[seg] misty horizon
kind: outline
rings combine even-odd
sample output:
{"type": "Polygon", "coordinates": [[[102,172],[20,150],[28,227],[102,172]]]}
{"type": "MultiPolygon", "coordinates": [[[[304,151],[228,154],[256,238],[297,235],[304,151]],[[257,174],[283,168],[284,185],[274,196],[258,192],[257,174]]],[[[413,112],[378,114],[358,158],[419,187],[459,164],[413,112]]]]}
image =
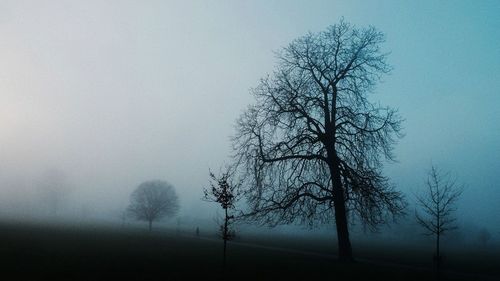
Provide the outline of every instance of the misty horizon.
{"type": "Polygon", "coordinates": [[[500,227],[497,216],[500,212],[497,175],[500,170],[500,95],[500,65],[499,4],[495,2],[438,2],[428,9],[429,3],[400,3],[396,1],[364,2],[316,1],[312,3],[279,1],[235,2],[228,1],[208,2],[152,1],[147,3],[90,1],[69,3],[54,1],[0,1],[0,125],[2,132],[0,139],[0,213],[11,217],[28,218],[47,212],[43,186],[52,170],[60,173],[66,185],[60,209],[74,217],[117,218],[129,203],[130,193],[143,181],[158,179],[170,182],[179,194],[180,210],[178,216],[210,221],[217,216],[217,205],[201,201],[203,188],[208,186],[209,169],[216,170],[231,161],[231,143],[236,119],[253,100],[249,90],[258,85],[259,80],[272,72],[276,59],[275,53],[294,39],[308,32],[317,32],[343,18],[358,26],[372,25],[383,31],[387,40],[383,46],[394,69],[376,87],[369,99],[397,108],[403,119],[403,137],[395,146],[396,163],[385,163],[384,172],[410,203],[407,212],[411,217],[414,207],[413,194],[424,187],[427,170],[434,164],[449,172],[466,187],[457,205],[458,223],[466,228],[485,227],[491,230],[497,243],[500,227]],[[303,10],[310,11],[299,18],[303,10]]]}

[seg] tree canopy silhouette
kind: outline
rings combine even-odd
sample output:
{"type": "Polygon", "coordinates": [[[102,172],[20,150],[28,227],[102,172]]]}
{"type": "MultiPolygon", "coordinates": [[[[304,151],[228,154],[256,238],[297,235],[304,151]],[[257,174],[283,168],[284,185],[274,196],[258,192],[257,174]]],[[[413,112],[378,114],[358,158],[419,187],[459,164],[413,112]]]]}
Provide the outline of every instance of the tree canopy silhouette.
{"type": "Polygon", "coordinates": [[[127,212],[135,219],[149,222],[149,230],[152,230],[152,222],[161,218],[175,215],[178,211],[179,208],[178,197],[173,186],[166,181],[156,180],[152,180],[141,183],[133,192],[130,196],[130,204],[127,209],[127,212]]]}
{"type": "Polygon", "coordinates": [[[359,28],[342,21],[319,33],[310,33],[293,41],[277,53],[278,63],[273,73],[262,79],[257,87],[252,90],[256,102],[247,109],[237,121],[237,132],[233,139],[236,161],[241,173],[250,209],[248,217],[272,225],[297,221],[306,223],[325,222],[335,220],[339,247],[339,257],[343,260],[353,259],[348,228],[348,216],[355,215],[369,226],[374,227],[401,213],[405,206],[402,194],[394,189],[382,172],[383,159],[393,160],[392,148],[397,138],[401,137],[401,119],[395,110],[369,101],[368,96],[381,76],[391,70],[380,47],[384,40],[384,35],[373,27],[359,28]]]}

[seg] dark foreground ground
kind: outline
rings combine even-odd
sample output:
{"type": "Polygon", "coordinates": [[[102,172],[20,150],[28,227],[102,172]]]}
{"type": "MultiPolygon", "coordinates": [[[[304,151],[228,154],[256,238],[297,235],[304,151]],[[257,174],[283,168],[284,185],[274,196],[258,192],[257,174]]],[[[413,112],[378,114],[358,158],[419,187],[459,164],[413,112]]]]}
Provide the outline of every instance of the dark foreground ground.
{"type": "MultiPolygon", "coordinates": [[[[210,237],[197,237],[171,231],[148,231],[118,228],[92,227],[75,227],[50,225],[0,222],[0,280],[189,280],[285,280],[435,280],[435,274],[426,263],[412,262],[420,260],[419,254],[394,258],[405,252],[400,250],[385,251],[372,245],[363,245],[362,250],[357,250],[358,261],[351,264],[338,263],[332,254],[331,245],[320,246],[316,241],[304,241],[285,239],[278,237],[248,237],[228,245],[228,259],[226,271],[222,271],[222,242],[210,237]]],[[[452,267],[445,270],[441,280],[500,280],[497,266],[499,262],[488,259],[490,265],[473,257],[457,263],[459,267],[466,266],[468,270],[462,270],[452,267]]]]}

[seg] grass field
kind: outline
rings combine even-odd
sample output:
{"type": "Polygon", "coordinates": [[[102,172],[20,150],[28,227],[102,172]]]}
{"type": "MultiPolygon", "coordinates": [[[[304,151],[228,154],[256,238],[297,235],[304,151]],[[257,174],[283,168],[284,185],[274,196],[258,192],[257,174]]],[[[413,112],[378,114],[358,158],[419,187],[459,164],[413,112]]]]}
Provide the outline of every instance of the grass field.
{"type": "MultiPolygon", "coordinates": [[[[222,242],[212,237],[198,237],[167,230],[157,230],[150,233],[144,229],[95,226],[63,226],[44,224],[0,222],[0,251],[2,274],[9,276],[3,280],[184,280],[190,277],[227,280],[401,280],[434,280],[434,272],[430,269],[432,265],[421,261],[423,253],[408,251],[395,247],[388,249],[387,245],[375,245],[363,244],[355,246],[355,255],[360,258],[356,263],[346,264],[337,262],[334,255],[335,251],[334,241],[321,241],[313,239],[257,235],[249,235],[228,245],[228,261],[226,271],[222,267],[222,242]]],[[[496,257],[488,256],[483,261],[476,255],[464,254],[453,260],[453,266],[446,268],[442,280],[496,280],[500,276],[496,257]]]]}

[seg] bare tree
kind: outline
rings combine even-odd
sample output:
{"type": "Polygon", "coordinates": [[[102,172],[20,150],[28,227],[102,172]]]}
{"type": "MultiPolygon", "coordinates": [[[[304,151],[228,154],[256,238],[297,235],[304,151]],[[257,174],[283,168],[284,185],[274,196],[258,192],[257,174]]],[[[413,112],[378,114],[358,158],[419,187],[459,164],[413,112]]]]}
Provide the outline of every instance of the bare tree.
{"type": "Polygon", "coordinates": [[[245,111],[237,122],[237,133],[233,140],[237,164],[241,171],[250,208],[249,217],[270,225],[297,221],[311,224],[335,220],[340,260],[353,260],[348,228],[348,215],[356,216],[373,229],[379,224],[402,213],[405,206],[402,194],[397,192],[382,173],[382,160],[393,160],[392,148],[397,138],[401,137],[401,120],[396,110],[370,102],[368,96],[381,76],[391,70],[386,61],[386,54],[382,53],[380,46],[384,41],[384,35],[373,27],[358,28],[343,21],[319,33],[310,33],[297,39],[277,53],[278,63],[274,73],[262,79],[253,92],[257,102],[245,111]]]}
{"type": "Polygon", "coordinates": [[[438,271],[439,269],[441,257],[440,254],[440,237],[450,231],[458,229],[455,223],[456,219],[453,214],[456,209],[454,205],[463,191],[463,187],[457,185],[456,179],[451,179],[448,173],[443,173],[433,165],[428,174],[426,185],[427,189],[425,193],[416,195],[417,202],[424,214],[424,216],[415,210],[416,221],[425,229],[425,234],[435,236],[436,238],[436,253],[435,258],[438,271]]]}
{"type": "Polygon", "coordinates": [[[40,189],[43,202],[48,208],[48,212],[55,217],[59,215],[69,197],[70,191],[70,185],[67,176],[65,172],[58,169],[50,169],[44,173],[42,180],[40,183],[40,189]]]}
{"type": "Polygon", "coordinates": [[[238,195],[237,191],[239,187],[239,184],[234,182],[231,177],[230,167],[226,171],[217,176],[214,173],[210,172],[210,187],[204,189],[204,200],[219,203],[224,211],[224,222],[220,225],[221,237],[224,241],[223,256],[223,266],[226,267],[226,255],[227,241],[233,239],[234,235],[234,229],[231,229],[231,225],[235,219],[235,215],[230,214],[230,210],[234,210],[238,195]]]}
{"type": "Polygon", "coordinates": [[[178,197],[173,186],[166,181],[156,180],[142,182],[130,196],[130,203],[127,209],[128,214],[135,219],[149,222],[149,229],[151,232],[153,221],[160,219],[164,217],[169,217],[173,216],[177,213],[179,208],[178,197]]]}

